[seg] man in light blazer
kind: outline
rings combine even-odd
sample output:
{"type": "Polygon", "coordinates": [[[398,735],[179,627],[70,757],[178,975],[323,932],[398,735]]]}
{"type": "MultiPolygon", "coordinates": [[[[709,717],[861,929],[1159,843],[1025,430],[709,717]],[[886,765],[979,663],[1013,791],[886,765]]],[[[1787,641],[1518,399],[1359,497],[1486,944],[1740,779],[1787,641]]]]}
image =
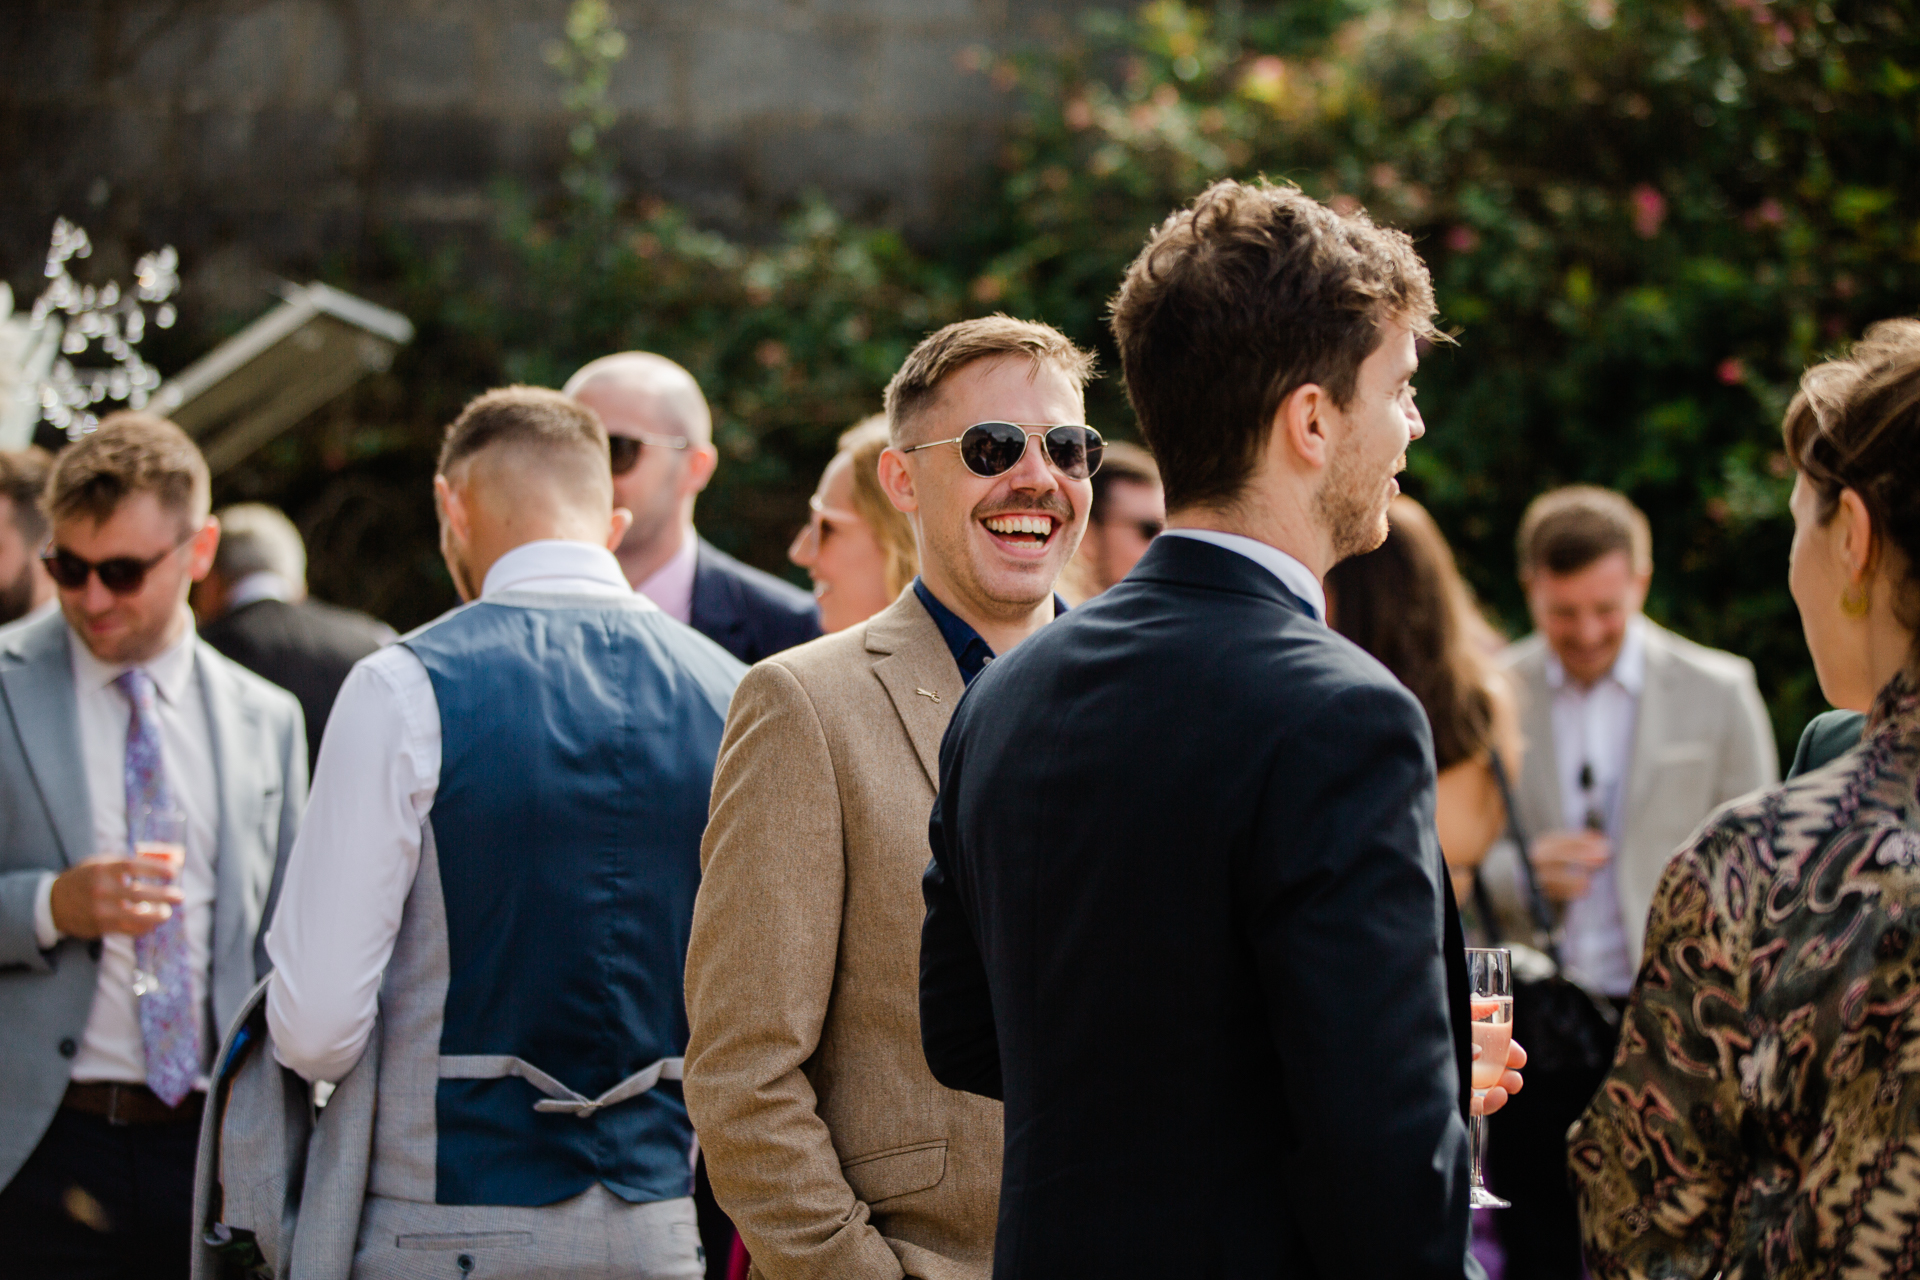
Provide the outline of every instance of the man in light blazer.
{"type": "MultiPolygon", "coordinates": [[[[1669,858],[1703,820],[1724,802],[1778,781],[1778,756],[1750,661],[1692,643],[1653,623],[1641,613],[1653,569],[1648,520],[1624,495],[1591,486],[1572,486],[1537,497],[1523,517],[1518,539],[1520,572],[1537,632],[1509,648],[1503,659],[1521,698],[1526,750],[1515,802],[1542,888],[1559,917],[1563,957],[1590,989],[1623,1005],[1637,972],[1653,893],[1669,858]]],[[[1539,1075],[1504,1117],[1492,1157],[1495,1181],[1515,1204],[1502,1218],[1502,1235],[1516,1274],[1574,1278],[1581,1274],[1576,1210],[1566,1186],[1564,1134],[1600,1081],[1539,1075]]],[[[1509,938],[1529,938],[1521,873],[1508,843],[1481,869],[1509,938]]]]}
{"type": "Polygon", "coordinates": [[[48,560],[62,611],[0,630],[0,1026],[0,1233],[8,1276],[166,1277],[187,1275],[195,1143],[212,1047],[266,966],[258,937],[306,799],[307,771],[302,717],[295,698],[229,661],[196,637],[185,602],[190,582],[206,574],[218,541],[204,460],[176,425],[147,415],[117,414],[57,459],[47,490],[53,529],[48,560]],[[175,814],[185,858],[170,877],[142,878],[130,852],[136,839],[175,842],[148,821],[156,810],[175,814]]]}
{"type": "Polygon", "coordinates": [[[1054,583],[1083,534],[1099,443],[1081,427],[1091,359],[1049,327],[994,316],[945,327],[910,354],[886,392],[892,445],[880,458],[882,486],[916,526],[922,574],[894,604],[865,623],[766,659],[749,672],[732,701],[717,770],[686,972],[691,1027],[684,1089],[717,1195],[751,1253],[755,1274],[774,1280],[984,1280],[991,1273],[1002,1148],[1001,1104],[940,1086],[931,1075],[921,1047],[917,987],[924,870],[941,735],[967,684],[984,666],[1055,616],[1054,583]]]}

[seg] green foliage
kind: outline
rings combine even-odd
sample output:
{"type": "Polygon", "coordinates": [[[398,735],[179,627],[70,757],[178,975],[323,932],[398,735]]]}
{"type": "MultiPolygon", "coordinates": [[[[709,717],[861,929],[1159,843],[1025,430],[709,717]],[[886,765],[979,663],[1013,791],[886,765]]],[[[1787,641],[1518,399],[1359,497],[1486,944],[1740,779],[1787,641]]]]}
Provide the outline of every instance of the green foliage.
{"type": "Polygon", "coordinates": [[[1325,42],[1261,43],[1176,0],[1158,0],[1126,20],[1096,19],[1078,49],[1022,67],[1028,110],[1007,148],[997,216],[984,233],[994,296],[1015,312],[1043,314],[1082,336],[1095,333],[1100,307],[1151,221],[1217,178],[1272,175],[1414,233],[1433,269],[1443,320],[1459,334],[1458,348],[1431,353],[1421,379],[1429,436],[1411,450],[1409,488],[1435,511],[1476,585],[1516,629],[1525,625],[1509,540],[1526,500],[1549,485],[1585,480],[1623,488],[1653,516],[1659,565],[1652,609],[1689,635],[1754,657],[1784,737],[1819,706],[1784,578],[1790,469],[1778,448],[1777,421],[1801,369],[1875,320],[1915,310],[1920,170],[1913,163],[1920,48],[1905,6],[1748,0],[1682,5],[1659,0],[1445,0],[1382,5],[1348,20],[1325,42]]]}
{"type": "MultiPolygon", "coordinates": [[[[391,289],[423,324],[421,340],[362,406],[361,419],[387,423],[354,466],[416,476],[434,434],[467,395],[508,378],[555,385],[587,358],[628,347],[658,350],[689,366],[713,399],[724,462],[701,507],[702,529],[771,568],[838,431],[876,407],[883,382],[918,336],[946,320],[996,309],[1049,321],[1108,354],[1089,417],[1110,435],[1132,434],[1104,325],[1104,306],[1151,225],[1216,178],[1269,175],[1413,233],[1432,267],[1443,318],[1460,345],[1430,354],[1420,382],[1429,435],[1411,450],[1409,488],[1432,507],[1479,591],[1515,630],[1524,627],[1510,540],[1524,502],[1550,484],[1585,480],[1624,488],[1653,516],[1658,567],[1652,611],[1689,635],[1754,657],[1784,739],[1819,705],[1784,579],[1789,475],[1776,426],[1801,368],[1880,318],[1915,310],[1920,54],[1910,5],[1849,0],[1336,0],[1208,7],[1158,0],[1130,13],[1092,10],[1072,44],[1009,62],[976,57],[980,70],[1020,102],[993,177],[946,243],[916,253],[891,231],[846,224],[822,202],[807,202],[765,246],[727,240],[652,199],[624,199],[600,140],[612,121],[606,83],[623,45],[603,0],[578,0],[553,60],[577,123],[558,201],[502,187],[496,256],[484,270],[403,252],[391,289]]],[[[444,598],[419,573],[395,620],[412,621],[444,598]]],[[[427,565],[431,543],[399,559],[427,565]]]]}

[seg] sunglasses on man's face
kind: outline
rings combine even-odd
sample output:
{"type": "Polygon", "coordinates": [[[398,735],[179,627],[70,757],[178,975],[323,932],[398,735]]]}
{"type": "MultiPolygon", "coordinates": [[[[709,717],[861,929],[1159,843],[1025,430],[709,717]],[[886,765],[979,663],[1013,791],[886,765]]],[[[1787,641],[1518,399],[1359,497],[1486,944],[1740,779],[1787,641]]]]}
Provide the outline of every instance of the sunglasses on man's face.
{"type": "Polygon", "coordinates": [[[690,441],[684,436],[671,437],[642,432],[636,432],[629,434],[609,434],[611,473],[616,476],[624,475],[637,466],[644,444],[668,449],[683,450],[689,447],[690,441]]]}
{"type": "Polygon", "coordinates": [[[103,586],[115,596],[133,595],[140,590],[149,572],[164,560],[190,543],[194,535],[190,534],[176,545],[149,558],[115,557],[93,562],[63,548],[52,546],[41,557],[49,575],[59,587],[70,590],[84,590],[91,575],[97,574],[103,586]]]}
{"type": "Polygon", "coordinates": [[[1088,426],[1072,424],[1045,426],[992,421],[970,425],[959,437],[907,447],[902,453],[957,443],[963,463],[974,475],[991,479],[1012,470],[1024,457],[1030,436],[1040,438],[1050,463],[1065,476],[1077,480],[1085,480],[1098,470],[1104,451],[1104,441],[1097,431],[1088,426]]]}

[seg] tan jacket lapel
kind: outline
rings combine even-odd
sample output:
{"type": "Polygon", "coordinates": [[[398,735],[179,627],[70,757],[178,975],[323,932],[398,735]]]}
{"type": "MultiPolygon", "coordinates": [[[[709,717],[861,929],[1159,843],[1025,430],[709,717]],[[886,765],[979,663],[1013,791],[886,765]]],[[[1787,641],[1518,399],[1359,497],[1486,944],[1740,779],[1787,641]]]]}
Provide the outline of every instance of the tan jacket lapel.
{"type": "Polygon", "coordinates": [[[867,624],[866,648],[877,657],[872,668],[889,695],[931,784],[938,788],[940,743],[956,703],[966,687],[940,630],[912,590],[908,590],[892,605],[867,624]]]}

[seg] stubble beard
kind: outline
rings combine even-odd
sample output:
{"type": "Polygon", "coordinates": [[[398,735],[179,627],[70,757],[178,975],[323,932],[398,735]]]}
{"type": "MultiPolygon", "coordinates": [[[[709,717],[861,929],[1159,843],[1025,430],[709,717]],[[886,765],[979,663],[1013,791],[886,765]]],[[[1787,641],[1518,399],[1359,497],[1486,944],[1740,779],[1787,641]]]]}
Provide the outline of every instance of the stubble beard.
{"type": "Polygon", "coordinates": [[[0,589],[0,625],[5,625],[25,616],[32,609],[34,582],[31,563],[25,563],[15,580],[0,589]]]}
{"type": "Polygon", "coordinates": [[[1399,469],[1398,462],[1386,478],[1367,474],[1353,446],[1349,445],[1335,452],[1326,479],[1315,498],[1316,510],[1331,539],[1335,563],[1375,550],[1383,544],[1388,534],[1387,512],[1392,497],[1388,482],[1399,469]]]}

